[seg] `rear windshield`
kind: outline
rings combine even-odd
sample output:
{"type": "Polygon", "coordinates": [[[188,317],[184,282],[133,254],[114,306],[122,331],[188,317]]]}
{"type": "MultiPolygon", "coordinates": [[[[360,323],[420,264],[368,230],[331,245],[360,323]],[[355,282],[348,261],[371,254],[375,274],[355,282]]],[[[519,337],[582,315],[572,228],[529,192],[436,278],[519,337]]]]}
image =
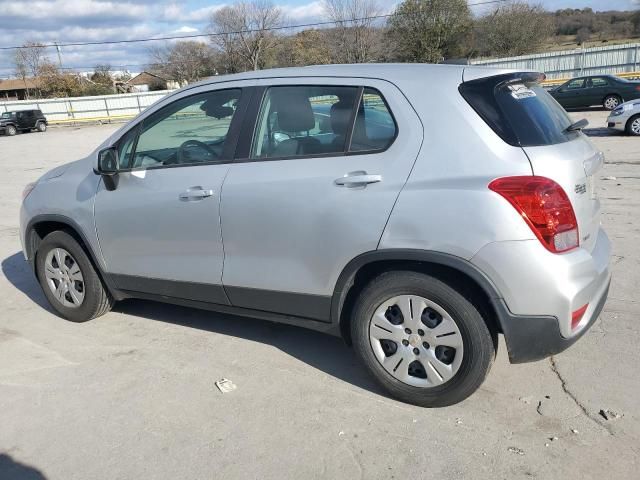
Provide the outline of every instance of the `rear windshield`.
{"type": "Polygon", "coordinates": [[[559,144],[575,138],[579,133],[565,130],[573,123],[566,112],[537,82],[528,80],[532,74],[509,74],[490,77],[463,83],[459,89],[463,97],[485,121],[503,140],[511,145],[526,147],[559,144]]]}

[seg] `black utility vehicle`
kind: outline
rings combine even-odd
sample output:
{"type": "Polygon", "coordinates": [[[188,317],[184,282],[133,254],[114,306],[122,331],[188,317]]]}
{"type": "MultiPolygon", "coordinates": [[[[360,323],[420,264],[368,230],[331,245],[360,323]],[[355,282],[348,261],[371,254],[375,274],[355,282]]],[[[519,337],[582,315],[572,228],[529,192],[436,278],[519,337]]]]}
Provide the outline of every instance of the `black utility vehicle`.
{"type": "Polygon", "coordinates": [[[33,109],[31,110],[24,110],[4,112],[0,114],[0,132],[10,136],[14,135],[21,130],[22,132],[36,130],[40,132],[45,132],[47,128],[48,123],[44,115],[40,110],[33,109]]]}
{"type": "Polygon", "coordinates": [[[575,78],[557,87],[550,90],[549,93],[565,108],[580,108],[600,105],[609,110],[613,110],[622,103],[633,99],[640,98],[640,82],[634,81],[629,81],[622,78],[611,75],[599,75],[593,76],[575,78]]]}

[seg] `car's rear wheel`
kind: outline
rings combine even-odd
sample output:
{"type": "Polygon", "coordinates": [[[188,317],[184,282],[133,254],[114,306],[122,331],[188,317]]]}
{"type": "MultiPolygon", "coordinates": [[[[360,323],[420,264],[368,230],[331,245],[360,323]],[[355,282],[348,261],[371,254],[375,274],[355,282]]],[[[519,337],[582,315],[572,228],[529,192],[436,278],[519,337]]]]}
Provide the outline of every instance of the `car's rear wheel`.
{"type": "Polygon", "coordinates": [[[47,125],[43,122],[39,122],[36,127],[39,132],[46,132],[47,128],[47,125]]]}
{"type": "Polygon", "coordinates": [[[5,131],[8,136],[12,136],[16,135],[17,131],[16,127],[11,125],[9,126],[7,126],[5,131]]]}
{"type": "Polygon", "coordinates": [[[83,248],[71,235],[63,231],[55,231],[46,236],[39,245],[36,257],[36,267],[37,275],[45,295],[52,306],[62,317],[75,322],[83,322],[102,315],[110,310],[114,302],[111,296],[105,288],[83,248]]]}
{"type": "Polygon", "coordinates": [[[640,136],[640,114],[639,114],[630,118],[627,122],[626,127],[626,131],[628,135],[639,136],[640,136]]]}
{"type": "Polygon", "coordinates": [[[622,103],[622,98],[617,95],[609,95],[604,98],[603,104],[604,108],[608,110],[613,110],[622,103]]]}
{"type": "Polygon", "coordinates": [[[479,388],[489,371],[496,353],[494,337],[476,307],[460,293],[447,284],[430,276],[414,272],[390,272],[381,275],[365,287],[356,302],[351,323],[353,344],[358,355],[379,383],[396,398],[412,404],[429,407],[448,406],[462,401],[479,388]]]}

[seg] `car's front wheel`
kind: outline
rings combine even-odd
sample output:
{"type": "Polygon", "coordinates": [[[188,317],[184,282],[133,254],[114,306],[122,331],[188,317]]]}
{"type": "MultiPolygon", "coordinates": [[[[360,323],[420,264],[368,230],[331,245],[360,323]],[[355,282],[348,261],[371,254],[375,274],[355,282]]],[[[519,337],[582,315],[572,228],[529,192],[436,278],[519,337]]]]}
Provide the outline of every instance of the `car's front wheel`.
{"type": "Polygon", "coordinates": [[[628,135],[636,136],[640,136],[640,114],[639,114],[630,118],[627,122],[626,127],[626,131],[628,135]]]}
{"type": "Polygon", "coordinates": [[[604,108],[611,111],[618,107],[622,102],[622,99],[617,95],[609,95],[604,98],[603,104],[604,108]]]}
{"type": "Polygon", "coordinates": [[[490,330],[476,307],[460,293],[447,284],[433,277],[415,272],[403,271],[384,273],[371,282],[361,293],[354,308],[351,324],[353,344],[358,355],[378,382],[396,398],[412,404],[429,407],[448,406],[462,401],[479,388],[489,371],[496,353],[494,339],[490,330]]]}
{"type": "Polygon", "coordinates": [[[13,136],[17,134],[17,130],[15,126],[10,125],[8,126],[7,126],[5,131],[8,136],[13,136]]]}
{"type": "Polygon", "coordinates": [[[36,269],[38,278],[45,295],[52,306],[62,317],[75,322],[83,322],[102,315],[110,310],[114,303],[113,299],[102,283],[91,262],[81,245],[69,234],[63,231],[55,231],[46,236],[39,245],[36,257],[36,269]]]}

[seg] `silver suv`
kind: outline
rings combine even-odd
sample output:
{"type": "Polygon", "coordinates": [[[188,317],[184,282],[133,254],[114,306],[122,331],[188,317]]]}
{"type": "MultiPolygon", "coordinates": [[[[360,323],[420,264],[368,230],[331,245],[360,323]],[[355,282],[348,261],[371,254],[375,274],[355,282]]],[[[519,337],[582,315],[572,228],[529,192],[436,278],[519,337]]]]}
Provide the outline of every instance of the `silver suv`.
{"type": "Polygon", "coordinates": [[[495,357],[498,334],[504,334],[511,363],[534,361],[564,350],[588,330],[600,313],[608,293],[610,243],[600,224],[594,177],[603,164],[603,155],[594,147],[553,98],[540,87],[541,74],[459,66],[401,65],[344,65],[261,71],[215,78],[185,88],[167,96],[111,136],[87,158],[54,169],[26,189],[21,212],[21,237],[25,254],[55,311],[76,323],[107,313],[115,301],[130,297],[152,299],[302,326],[344,337],[381,385],[402,401],[425,406],[445,406],[464,400],[482,384],[495,357]]]}

